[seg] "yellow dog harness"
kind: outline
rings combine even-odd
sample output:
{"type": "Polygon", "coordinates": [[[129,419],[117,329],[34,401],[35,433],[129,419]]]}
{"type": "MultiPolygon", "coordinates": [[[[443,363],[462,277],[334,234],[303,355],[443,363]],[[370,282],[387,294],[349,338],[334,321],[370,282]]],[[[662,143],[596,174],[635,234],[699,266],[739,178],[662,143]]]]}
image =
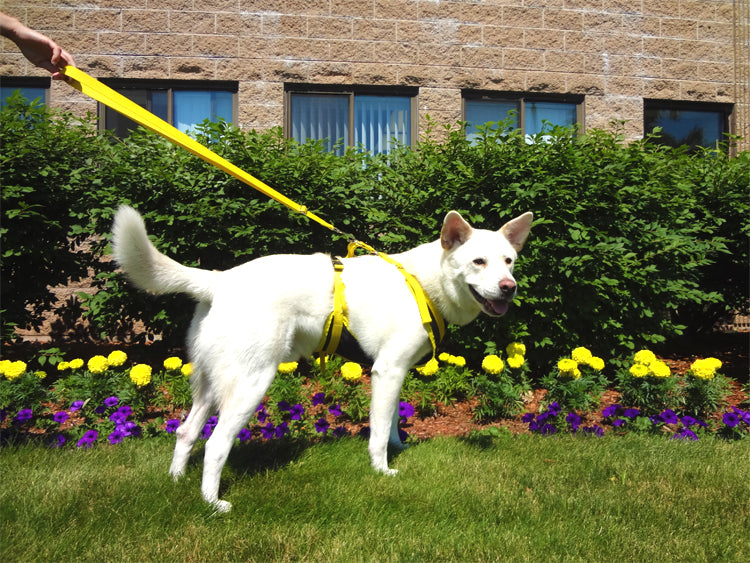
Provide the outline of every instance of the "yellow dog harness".
{"type": "MultiPolygon", "coordinates": [[[[315,353],[320,356],[321,370],[325,367],[325,356],[336,354],[348,360],[366,364],[372,364],[373,360],[361,347],[349,329],[348,314],[345,296],[345,286],[341,278],[344,266],[340,259],[332,259],[334,270],[334,309],[326,321],[321,341],[315,353]]],[[[430,358],[434,359],[438,345],[445,335],[445,325],[443,319],[436,306],[429,298],[413,275],[404,269],[402,265],[386,255],[381,254],[382,258],[397,267],[404,277],[418,305],[423,326],[428,334],[432,348],[432,354],[427,356],[419,363],[426,363],[430,358]]]]}

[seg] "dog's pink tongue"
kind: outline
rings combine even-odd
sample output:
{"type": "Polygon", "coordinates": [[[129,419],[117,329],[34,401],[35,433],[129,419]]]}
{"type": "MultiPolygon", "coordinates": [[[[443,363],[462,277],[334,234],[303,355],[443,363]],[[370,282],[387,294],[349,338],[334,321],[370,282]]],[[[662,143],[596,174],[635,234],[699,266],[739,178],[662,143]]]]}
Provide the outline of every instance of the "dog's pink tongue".
{"type": "Polygon", "coordinates": [[[509,307],[508,303],[504,301],[490,301],[492,307],[495,312],[499,315],[504,315],[508,311],[509,307]]]}

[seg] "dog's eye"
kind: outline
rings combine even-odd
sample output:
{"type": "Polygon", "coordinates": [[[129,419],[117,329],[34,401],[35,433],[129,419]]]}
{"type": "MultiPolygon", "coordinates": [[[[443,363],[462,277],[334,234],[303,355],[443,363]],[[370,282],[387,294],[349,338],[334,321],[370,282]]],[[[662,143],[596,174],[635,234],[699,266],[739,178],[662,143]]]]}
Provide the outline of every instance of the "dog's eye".
{"type": "Polygon", "coordinates": [[[483,266],[486,264],[486,260],[483,258],[475,258],[473,261],[474,264],[478,266],[483,266]]]}
{"type": "Polygon", "coordinates": [[[507,265],[511,265],[513,262],[514,261],[510,258],[507,258],[506,257],[505,262],[507,265]]]}

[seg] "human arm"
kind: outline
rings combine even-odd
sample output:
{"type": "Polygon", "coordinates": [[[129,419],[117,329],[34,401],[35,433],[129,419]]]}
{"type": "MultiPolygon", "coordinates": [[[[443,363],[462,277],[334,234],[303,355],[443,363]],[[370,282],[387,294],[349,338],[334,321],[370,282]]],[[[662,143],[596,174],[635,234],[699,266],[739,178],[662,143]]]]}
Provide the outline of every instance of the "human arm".
{"type": "Polygon", "coordinates": [[[51,39],[41,33],[27,27],[17,19],[0,12],[0,34],[12,40],[18,47],[23,55],[32,63],[51,72],[53,79],[62,79],[64,75],[59,71],[67,65],[75,65],[74,58],[51,39]]]}

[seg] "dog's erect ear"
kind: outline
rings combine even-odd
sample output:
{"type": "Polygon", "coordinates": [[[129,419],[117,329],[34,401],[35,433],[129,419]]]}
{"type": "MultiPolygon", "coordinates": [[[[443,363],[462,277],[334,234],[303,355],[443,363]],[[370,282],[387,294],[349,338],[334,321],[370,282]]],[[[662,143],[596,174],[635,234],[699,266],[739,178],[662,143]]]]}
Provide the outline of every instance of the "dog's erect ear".
{"type": "Polygon", "coordinates": [[[450,211],[445,217],[441,233],[441,244],[444,250],[449,250],[456,246],[464,243],[471,235],[473,231],[472,227],[464,220],[458,212],[454,211],[450,211]]]}
{"type": "Polygon", "coordinates": [[[499,231],[510,243],[516,252],[520,252],[529,234],[533,220],[533,216],[532,212],[527,212],[506,223],[499,231]]]}

